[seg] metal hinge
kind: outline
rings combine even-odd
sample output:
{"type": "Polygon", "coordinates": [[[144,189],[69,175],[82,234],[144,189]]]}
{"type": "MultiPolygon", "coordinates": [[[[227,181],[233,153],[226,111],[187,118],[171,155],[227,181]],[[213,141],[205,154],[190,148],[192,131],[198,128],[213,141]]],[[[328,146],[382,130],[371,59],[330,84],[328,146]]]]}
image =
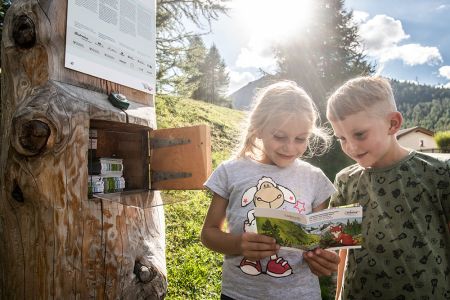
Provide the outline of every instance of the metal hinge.
{"type": "Polygon", "coordinates": [[[151,178],[152,182],[158,182],[166,180],[170,180],[175,179],[192,177],[192,173],[184,172],[180,172],[160,171],[153,171],[155,172],[151,172],[151,178]]]}
{"type": "Polygon", "coordinates": [[[191,140],[186,138],[163,139],[160,138],[151,138],[150,143],[151,150],[152,149],[156,149],[160,148],[173,146],[187,144],[191,143],[191,140]]]}

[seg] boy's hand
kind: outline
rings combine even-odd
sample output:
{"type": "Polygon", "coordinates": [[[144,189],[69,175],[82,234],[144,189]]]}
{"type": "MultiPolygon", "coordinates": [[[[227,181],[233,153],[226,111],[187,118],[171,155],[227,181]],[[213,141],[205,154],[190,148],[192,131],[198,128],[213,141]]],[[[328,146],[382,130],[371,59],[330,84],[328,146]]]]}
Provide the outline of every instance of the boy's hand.
{"type": "Polygon", "coordinates": [[[276,242],[274,238],[259,234],[248,232],[241,234],[240,243],[241,254],[248,259],[253,260],[257,260],[276,254],[280,247],[276,242]]]}
{"type": "Polygon", "coordinates": [[[325,276],[330,276],[332,273],[337,271],[340,260],[339,256],[336,253],[322,249],[318,248],[311,251],[306,251],[303,253],[303,257],[310,269],[312,273],[318,276],[327,275],[325,276]]]}

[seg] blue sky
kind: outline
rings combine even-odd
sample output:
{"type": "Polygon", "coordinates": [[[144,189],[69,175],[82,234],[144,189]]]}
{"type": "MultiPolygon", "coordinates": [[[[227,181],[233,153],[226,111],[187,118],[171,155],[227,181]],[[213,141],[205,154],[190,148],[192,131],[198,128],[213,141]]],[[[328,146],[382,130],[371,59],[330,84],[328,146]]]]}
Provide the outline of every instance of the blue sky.
{"type": "MultiPolygon", "coordinates": [[[[377,65],[376,74],[400,80],[416,81],[422,84],[439,85],[450,87],[450,0],[345,0],[345,9],[354,11],[354,20],[359,26],[363,50],[369,59],[377,65]]],[[[223,16],[212,24],[212,33],[203,37],[207,45],[216,44],[229,69],[230,79],[229,93],[260,77],[259,68],[272,73],[277,69],[269,46],[278,40],[287,39],[295,30],[296,26],[300,26],[311,17],[308,13],[308,0],[232,0],[229,4],[231,8],[228,16],[223,16]]]]}

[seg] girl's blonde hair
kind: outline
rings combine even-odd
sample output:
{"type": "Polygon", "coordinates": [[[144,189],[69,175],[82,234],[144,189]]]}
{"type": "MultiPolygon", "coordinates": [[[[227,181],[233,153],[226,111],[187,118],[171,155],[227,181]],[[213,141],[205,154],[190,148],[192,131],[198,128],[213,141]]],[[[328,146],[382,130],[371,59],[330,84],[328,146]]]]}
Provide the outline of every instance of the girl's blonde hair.
{"type": "Polygon", "coordinates": [[[359,77],[349,80],[336,90],[329,98],[327,102],[327,119],[334,121],[343,121],[347,116],[364,111],[370,111],[374,117],[383,117],[388,113],[397,111],[396,105],[391,85],[387,79],[380,77],[367,77],[359,77]]]}
{"type": "Polygon", "coordinates": [[[262,153],[262,142],[257,138],[259,133],[273,120],[283,115],[290,114],[299,115],[306,121],[310,122],[311,126],[311,134],[308,140],[308,145],[306,153],[310,156],[324,154],[328,148],[331,140],[329,131],[319,126],[320,118],[315,104],[306,92],[294,82],[290,81],[281,81],[270,85],[259,91],[253,104],[253,108],[250,113],[247,120],[246,129],[242,138],[241,143],[235,155],[236,158],[249,157],[255,159],[261,158],[262,153]]]}

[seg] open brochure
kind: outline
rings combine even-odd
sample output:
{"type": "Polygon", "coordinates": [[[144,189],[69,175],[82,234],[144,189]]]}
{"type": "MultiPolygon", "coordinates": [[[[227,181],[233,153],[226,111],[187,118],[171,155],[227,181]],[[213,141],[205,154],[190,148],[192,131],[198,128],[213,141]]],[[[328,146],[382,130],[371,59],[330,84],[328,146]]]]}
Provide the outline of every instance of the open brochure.
{"type": "Polygon", "coordinates": [[[331,250],[346,248],[360,248],[362,240],[361,228],[362,216],[362,206],[355,206],[353,207],[341,207],[323,210],[306,215],[274,209],[256,207],[254,212],[256,219],[257,230],[259,234],[267,235],[275,238],[278,244],[283,247],[294,248],[304,250],[311,250],[318,247],[331,250]]]}

